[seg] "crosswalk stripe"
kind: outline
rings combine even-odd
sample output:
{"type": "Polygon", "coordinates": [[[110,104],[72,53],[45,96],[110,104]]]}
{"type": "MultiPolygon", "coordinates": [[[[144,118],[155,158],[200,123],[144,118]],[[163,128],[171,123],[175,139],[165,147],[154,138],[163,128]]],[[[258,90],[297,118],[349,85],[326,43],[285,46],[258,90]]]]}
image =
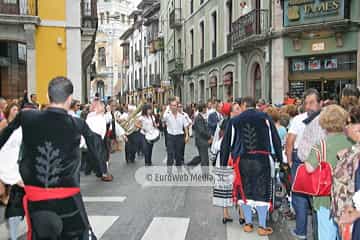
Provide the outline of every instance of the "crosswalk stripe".
{"type": "Polygon", "coordinates": [[[112,197],[83,197],[83,201],[86,202],[124,202],[126,199],[126,197],[122,196],[116,196],[112,197]]]}
{"type": "MultiPolygon", "coordinates": [[[[98,239],[100,239],[104,234],[114,223],[119,217],[120,216],[89,216],[89,220],[94,232],[98,239]]],[[[6,240],[10,238],[9,232],[8,228],[7,223],[4,223],[0,224],[0,240],[6,240]]],[[[26,234],[27,229],[25,221],[22,221],[18,229],[18,237],[20,237],[26,234]]]]}
{"type": "Polygon", "coordinates": [[[190,219],[188,218],[175,218],[159,217],[155,217],[150,224],[146,231],[141,240],[170,240],[168,239],[175,240],[185,240],[185,239],[189,225],[190,219]]]}
{"type": "Polygon", "coordinates": [[[269,238],[265,236],[266,237],[262,237],[257,234],[256,231],[255,231],[251,233],[245,233],[240,225],[234,222],[232,223],[227,223],[226,226],[226,230],[227,240],[237,240],[241,239],[252,240],[269,240],[269,238]]]}
{"type": "Polygon", "coordinates": [[[115,222],[119,217],[120,216],[89,216],[89,218],[90,224],[97,238],[100,239],[104,234],[115,222]]]}

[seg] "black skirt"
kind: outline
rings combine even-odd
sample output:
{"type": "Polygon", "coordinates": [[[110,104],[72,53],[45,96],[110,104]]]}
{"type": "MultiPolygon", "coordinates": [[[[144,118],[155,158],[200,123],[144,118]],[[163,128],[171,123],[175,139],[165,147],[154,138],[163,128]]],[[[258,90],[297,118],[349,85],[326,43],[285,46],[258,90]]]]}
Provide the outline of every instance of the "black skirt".
{"type": "MultiPolygon", "coordinates": [[[[272,183],[270,161],[268,155],[256,154],[246,154],[245,156],[241,157],[239,166],[242,183],[244,192],[246,199],[255,201],[266,202],[271,202],[272,198],[272,183]]],[[[241,199],[241,196],[238,197],[241,199]]]]}

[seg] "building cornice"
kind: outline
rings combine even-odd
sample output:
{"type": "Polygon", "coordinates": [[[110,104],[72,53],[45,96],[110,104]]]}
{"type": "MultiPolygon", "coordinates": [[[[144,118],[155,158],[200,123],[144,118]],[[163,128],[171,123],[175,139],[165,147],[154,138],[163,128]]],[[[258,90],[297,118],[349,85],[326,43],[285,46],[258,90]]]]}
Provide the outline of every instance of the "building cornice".
{"type": "Polygon", "coordinates": [[[39,17],[38,16],[20,15],[2,14],[0,14],[0,23],[5,24],[12,24],[16,25],[23,24],[30,24],[39,25],[41,21],[39,17]]]}

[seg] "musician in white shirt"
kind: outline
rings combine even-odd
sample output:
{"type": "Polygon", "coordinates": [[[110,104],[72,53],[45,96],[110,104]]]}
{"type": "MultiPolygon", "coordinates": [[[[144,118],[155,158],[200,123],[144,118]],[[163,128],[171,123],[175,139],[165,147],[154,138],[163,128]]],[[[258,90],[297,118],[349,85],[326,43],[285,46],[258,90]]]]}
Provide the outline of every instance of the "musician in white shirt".
{"type": "Polygon", "coordinates": [[[178,103],[175,98],[171,98],[169,102],[170,102],[170,111],[165,111],[163,116],[163,120],[167,127],[167,156],[168,154],[167,162],[167,166],[172,166],[176,161],[176,166],[180,166],[184,164],[184,157],[185,145],[189,140],[189,131],[188,133],[189,122],[184,114],[178,112],[178,103]]]}

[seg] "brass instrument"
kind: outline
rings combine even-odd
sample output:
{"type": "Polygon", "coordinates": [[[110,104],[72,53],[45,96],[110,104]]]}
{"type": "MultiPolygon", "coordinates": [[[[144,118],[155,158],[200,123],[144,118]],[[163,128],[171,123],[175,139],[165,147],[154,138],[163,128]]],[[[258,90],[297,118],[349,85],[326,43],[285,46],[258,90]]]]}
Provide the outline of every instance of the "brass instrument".
{"type": "Polygon", "coordinates": [[[139,130],[136,126],[135,123],[137,119],[139,114],[141,111],[144,104],[144,102],[141,102],[138,106],[128,117],[128,119],[120,123],[119,123],[121,127],[125,130],[125,135],[127,135],[127,136],[139,130]]]}

